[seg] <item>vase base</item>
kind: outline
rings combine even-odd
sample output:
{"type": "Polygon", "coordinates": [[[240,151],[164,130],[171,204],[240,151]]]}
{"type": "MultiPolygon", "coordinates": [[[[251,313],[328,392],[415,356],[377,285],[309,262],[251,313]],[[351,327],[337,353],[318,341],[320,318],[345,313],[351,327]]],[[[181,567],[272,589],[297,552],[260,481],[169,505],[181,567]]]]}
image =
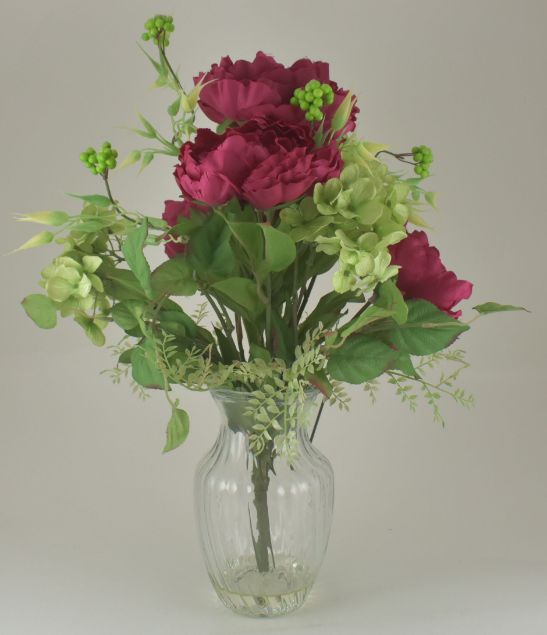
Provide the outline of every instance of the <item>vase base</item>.
{"type": "Polygon", "coordinates": [[[268,572],[259,572],[256,568],[256,563],[243,563],[224,572],[222,586],[212,583],[218,596],[225,606],[238,614],[253,617],[273,617],[285,615],[299,608],[304,602],[312,585],[312,581],[307,571],[292,559],[288,558],[276,563],[276,567],[268,572]]]}

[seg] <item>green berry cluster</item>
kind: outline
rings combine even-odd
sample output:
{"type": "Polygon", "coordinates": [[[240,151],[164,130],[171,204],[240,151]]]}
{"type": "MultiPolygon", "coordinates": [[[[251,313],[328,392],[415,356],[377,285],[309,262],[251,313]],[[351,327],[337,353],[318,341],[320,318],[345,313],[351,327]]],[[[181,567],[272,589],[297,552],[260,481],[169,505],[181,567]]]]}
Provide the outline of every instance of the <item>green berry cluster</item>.
{"type": "Polygon", "coordinates": [[[164,46],[168,46],[170,34],[174,31],[175,27],[173,23],[173,16],[157,15],[147,20],[144,26],[146,30],[140,37],[145,41],[151,40],[155,43],[164,46]]]}
{"type": "Polygon", "coordinates": [[[104,142],[101,150],[97,152],[94,148],[90,147],[85,151],[80,154],[80,159],[90,170],[94,174],[105,174],[109,169],[113,169],[116,167],[118,154],[117,150],[112,149],[110,142],[104,142]]]}
{"type": "Polygon", "coordinates": [[[321,84],[318,80],[314,79],[308,82],[304,88],[297,88],[290,100],[291,104],[298,107],[306,112],[306,119],[311,122],[316,121],[320,121],[324,118],[324,114],[321,109],[326,105],[331,105],[334,100],[334,93],[332,87],[326,83],[321,84]]]}
{"type": "Polygon", "coordinates": [[[424,178],[429,176],[429,168],[433,160],[433,155],[431,150],[428,146],[420,145],[412,148],[412,152],[413,158],[416,164],[415,167],[415,173],[421,177],[424,178]]]}

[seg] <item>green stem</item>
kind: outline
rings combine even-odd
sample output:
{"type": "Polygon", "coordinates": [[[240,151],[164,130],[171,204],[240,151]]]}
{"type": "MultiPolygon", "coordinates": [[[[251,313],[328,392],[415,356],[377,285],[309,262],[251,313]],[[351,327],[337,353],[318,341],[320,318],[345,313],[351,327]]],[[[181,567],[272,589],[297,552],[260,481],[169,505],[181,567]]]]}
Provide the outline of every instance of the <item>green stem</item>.
{"type": "Polygon", "coordinates": [[[254,492],[254,497],[253,502],[256,512],[256,537],[253,536],[253,543],[258,571],[262,573],[270,571],[270,563],[269,554],[271,554],[272,560],[272,568],[275,568],[275,562],[272,545],[267,497],[270,480],[269,473],[272,462],[272,447],[269,443],[258,456],[255,456],[253,461],[252,480],[254,492]]]}

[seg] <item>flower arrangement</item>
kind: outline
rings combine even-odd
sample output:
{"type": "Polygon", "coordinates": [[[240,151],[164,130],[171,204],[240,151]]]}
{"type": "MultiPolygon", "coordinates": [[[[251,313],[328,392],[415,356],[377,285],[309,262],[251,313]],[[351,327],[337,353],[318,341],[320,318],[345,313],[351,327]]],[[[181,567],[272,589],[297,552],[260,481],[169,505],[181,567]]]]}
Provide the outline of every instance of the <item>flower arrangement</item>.
{"type": "MultiPolygon", "coordinates": [[[[419,392],[433,408],[435,419],[442,421],[437,400],[445,394],[467,407],[473,398],[453,384],[460,370],[467,365],[461,350],[448,349],[470,325],[462,320],[459,302],[470,297],[473,285],[446,269],[436,248],[429,245],[423,211],[436,205],[434,193],[424,186],[433,162],[432,150],[421,144],[404,153],[391,152],[388,146],[360,139],[354,132],[359,111],[354,95],[332,80],[328,63],[302,59],[287,67],[260,51],[251,62],[226,57],[195,77],[192,90],[185,90],[166,53],[174,26],[172,17],[157,15],[146,22],[142,40],[154,45],[155,55],[144,51],[157,73],[155,85],[173,91],[174,99],[167,108],[170,130],[165,134],[141,115],[137,134],[146,139],[147,148],[132,151],[118,167],[118,153],[109,142],[82,152],[80,161],[105,186],[105,193],[78,195],[84,205],[78,215],[54,210],[26,215],[18,219],[50,226],[19,247],[23,250],[55,241],[63,250],[42,272],[42,293],[29,295],[22,302],[27,315],[41,328],[55,328],[59,317],[74,319],[97,347],[105,344],[105,329],[115,323],[125,334],[114,350],[119,358],[111,376],[116,381],[129,374],[139,390],[162,389],[171,408],[165,452],[180,446],[189,432],[189,417],[174,394],[175,386],[202,391],[222,386],[252,394],[253,427],[249,442],[255,455],[268,451],[291,457],[297,452],[293,417],[311,386],[321,393],[325,402],[348,406],[343,383],[360,384],[374,397],[377,381],[382,375],[413,410],[419,392]],[[181,196],[165,202],[164,212],[153,217],[125,208],[111,190],[111,176],[118,169],[140,162],[141,170],[160,154],[169,158],[181,196]],[[316,278],[331,271],[332,290],[309,307],[316,278]],[[165,249],[166,260],[152,271],[144,251],[150,247],[165,249]],[[456,367],[436,380],[426,377],[429,369],[441,360],[456,367]],[[184,298],[200,294],[205,302],[191,315],[184,309],[184,298]],[[198,110],[217,126],[196,128],[198,110]],[[413,168],[414,175],[392,167],[396,162],[413,168]]],[[[474,307],[478,315],[521,308],[488,302],[474,307]]]]}

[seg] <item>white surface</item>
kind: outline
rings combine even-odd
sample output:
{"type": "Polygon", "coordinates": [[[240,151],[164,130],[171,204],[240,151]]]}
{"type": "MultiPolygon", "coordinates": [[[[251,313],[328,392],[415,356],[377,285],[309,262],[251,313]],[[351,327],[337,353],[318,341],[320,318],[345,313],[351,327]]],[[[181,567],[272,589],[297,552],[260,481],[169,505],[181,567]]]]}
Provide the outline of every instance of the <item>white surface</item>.
{"type": "MultiPolygon", "coordinates": [[[[2,297],[0,468],[0,635],[116,635],[302,633],[397,635],[545,635],[547,631],[547,477],[545,235],[546,100],[544,79],[546,3],[540,2],[470,1],[247,1],[178,3],[92,1],[2,2],[1,111],[2,226],[0,252],[5,253],[28,237],[29,227],[11,222],[12,213],[67,206],[63,191],[90,192],[94,182],[76,160],[82,148],[108,138],[124,152],[136,147],[137,140],[115,126],[131,124],[135,109],[160,122],[169,98],[146,88],[154,78],[133,44],[145,19],[156,11],[173,12],[177,26],[172,49],[187,77],[229,52],[235,57],[249,57],[260,47],[287,62],[304,55],[331,61],[333,76],[360,96],[360,134],[402,150],[417,143],[432,145],[437,160],[431,186],[441,193],[442,213],[433,217],[433,239],[448,266],[475,283],[475,302],[494,300],[523,304],[534,310],[531,315],[503,315],[479,321],[462,342],[473,365],[463,381],[477,396],[477,407],[468,413],[447,402],[445,430],[432,423],[427,409],[411,416],[386,387],[373,408],[361,391],[353,391],[352,413],[327,412],[316,439],[336,470],[337,503],[331,543],[317,586],[304,609],[287,618],[260,622],[234,616],[216,602],[200,558],[191,502],[193,467],[215,439],[217,418],[211,401],[204,395],[183,395],[193,421],[188,444],[170,456],[161,455],[167,409],[160,395],[141,405],[125,386],[115,387],[98,372],[112,363],[107,352],[90,347],[73,324],[44,334],[26,320],[17,302],[35,289],[37,274],[54,252],[47,249],[0,260],[2,297]]],[[[129,206],[160,213],[163,199],[177,196],[169,162],[155,162],[138,180],[130,170],[115,176],[115,191],[129,206]]]]}

